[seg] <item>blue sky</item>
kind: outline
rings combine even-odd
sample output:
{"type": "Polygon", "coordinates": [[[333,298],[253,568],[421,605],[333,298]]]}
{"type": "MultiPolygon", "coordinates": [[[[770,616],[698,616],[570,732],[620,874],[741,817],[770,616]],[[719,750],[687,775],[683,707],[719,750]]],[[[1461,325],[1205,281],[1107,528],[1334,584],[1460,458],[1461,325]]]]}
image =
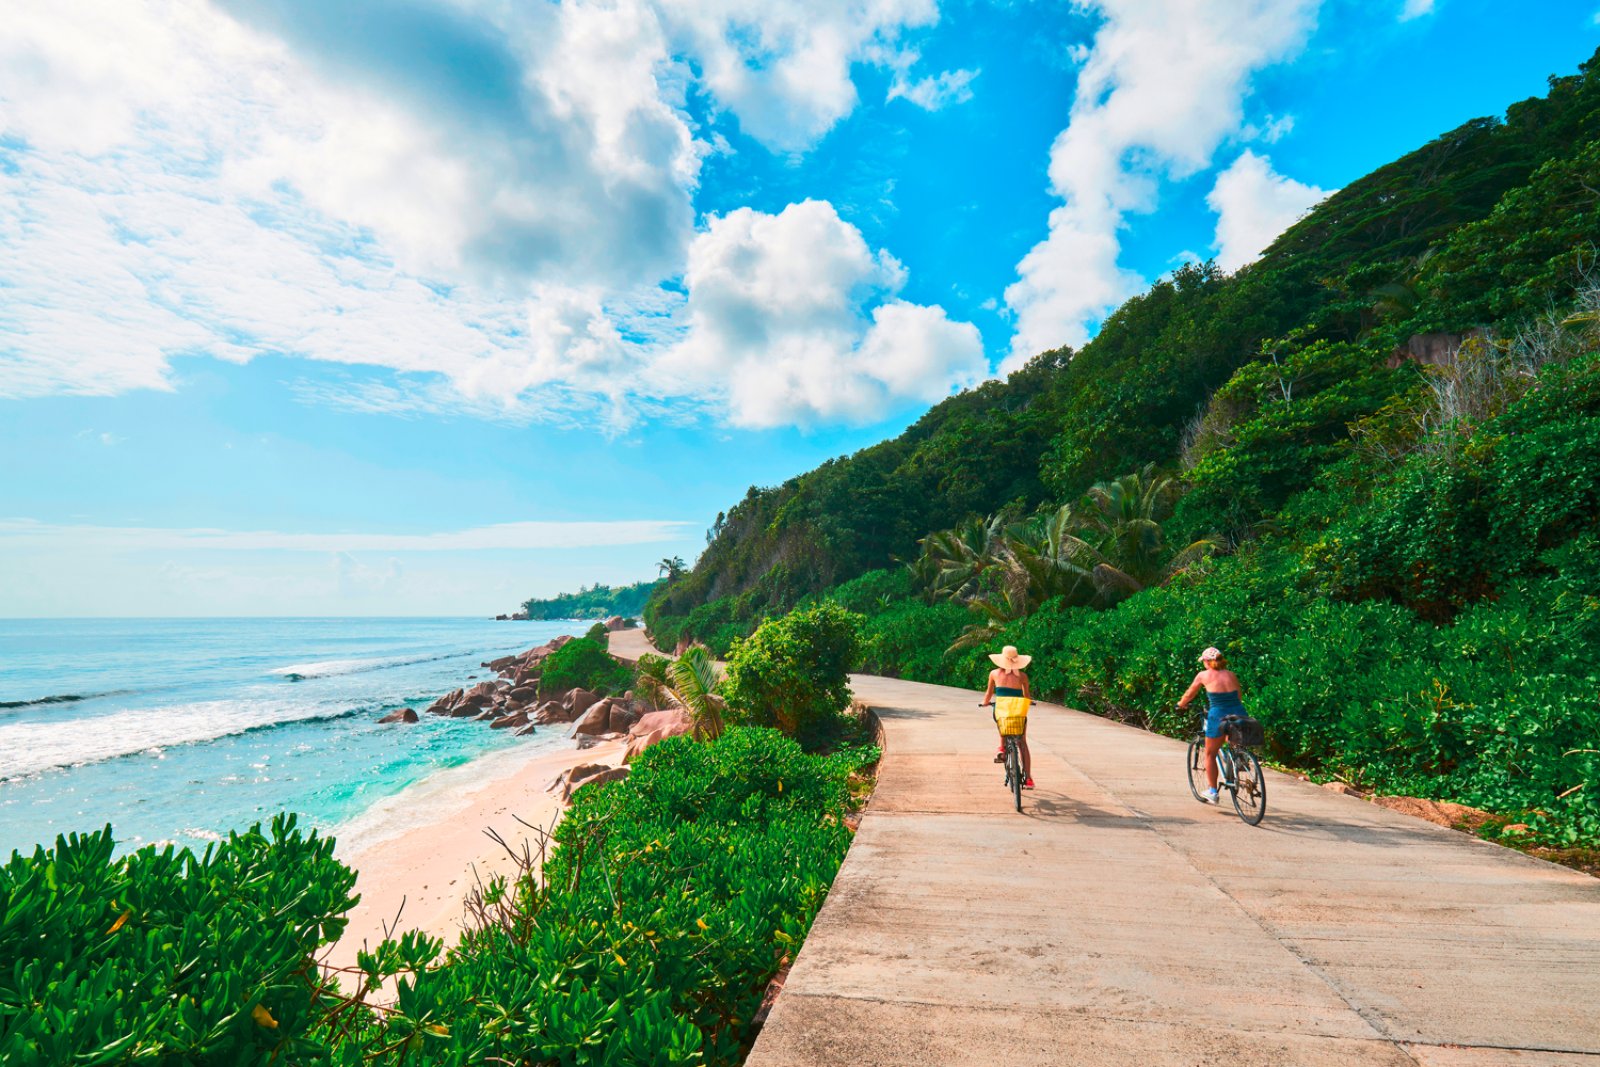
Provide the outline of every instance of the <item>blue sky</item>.
{"type": "Polygon", "coordinates": [[[895,433],[935,401],[1051,346],[1083,343],[1111,307],[1192,256],[1239,267],[1320,197],[1458,123],[1542,91],[1547,75],[1570,73],[1600,45],[1600,0],[1506,6],[1486,0],[1116,0],[1077,4],[997,0],[619,0],[507,5],[481,0],[84,2],[26,6],[0,28],[0,615],[484,614],[582,583],[650,578],[662,556],[694,557],[714,516],[744,494],[895,433]]]}

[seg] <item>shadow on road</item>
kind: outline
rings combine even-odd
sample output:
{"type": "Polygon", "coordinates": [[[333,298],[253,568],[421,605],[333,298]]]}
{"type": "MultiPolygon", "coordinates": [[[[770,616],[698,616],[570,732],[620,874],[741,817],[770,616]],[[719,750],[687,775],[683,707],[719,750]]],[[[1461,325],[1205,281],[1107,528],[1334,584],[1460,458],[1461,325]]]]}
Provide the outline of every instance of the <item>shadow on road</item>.
{"type": "Polygon", "coordinates": [[[1035,796],[1030,800],[1025,794],[1023,815],[1047,818],[1071,817],[1081,820],[1133,821],[1135,817],[1126,811],[1108,811],[1085,802],[1068,798],[1058,799],[1047,796],[1035,796]]]}
{"type": "Polygon", "coordinates": [[[881,718],[892,719],[933,719],[938,717],[937,713],[933,712],[914,709],[873,706],[871,710],[881,718]]]}

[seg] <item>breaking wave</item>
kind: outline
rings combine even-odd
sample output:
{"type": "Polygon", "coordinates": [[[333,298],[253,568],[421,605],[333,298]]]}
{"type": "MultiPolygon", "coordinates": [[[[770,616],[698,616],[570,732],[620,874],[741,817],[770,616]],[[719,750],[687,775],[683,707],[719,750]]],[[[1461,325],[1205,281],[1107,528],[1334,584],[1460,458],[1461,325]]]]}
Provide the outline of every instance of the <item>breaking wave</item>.
{"type": "Polygon", "coordinates": [[[390,705],[370,703],[352,707],[349,703],[221,700],[117,712],[86,721],[54,722],[23,722],[0,726],[0,781],[31,775],[55,768],[83,765],[183,745],[189,745],[311,721],[333,720],[374,711],[390,705]]]}

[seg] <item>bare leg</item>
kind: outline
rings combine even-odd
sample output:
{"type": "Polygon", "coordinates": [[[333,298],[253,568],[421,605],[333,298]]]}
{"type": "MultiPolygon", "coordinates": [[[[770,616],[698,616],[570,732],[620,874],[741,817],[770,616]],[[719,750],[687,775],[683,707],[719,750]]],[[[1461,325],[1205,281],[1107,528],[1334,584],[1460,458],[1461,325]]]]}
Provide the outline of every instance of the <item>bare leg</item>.
{"type": "Polygon", "coordinates": [[[1224,741],[1222,737],[1206,738],[1205,743],[1206,775],[1209,786],[1213,791],[1218,787],[1218,776],[1217,755],[1224,741]]]}
{"type": "Polygon", "coordinates": [[[1019,737],[1019,744],[1021,755],[1024,779],[1031,779],[1031,756],[1025,733],[1019,737]]]}

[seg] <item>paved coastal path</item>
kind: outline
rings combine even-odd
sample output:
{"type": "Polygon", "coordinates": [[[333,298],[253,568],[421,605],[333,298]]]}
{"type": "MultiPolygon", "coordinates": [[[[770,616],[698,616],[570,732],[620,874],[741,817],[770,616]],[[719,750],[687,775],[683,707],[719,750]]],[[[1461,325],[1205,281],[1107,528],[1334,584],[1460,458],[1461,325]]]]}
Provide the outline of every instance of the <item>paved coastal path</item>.
{"type": "Polygon", "coordinates": [[[1269,776],[1269,812],[1261,827],[1246,827],[1230,809],[1196,804],[1182,778],[1182,743],[1052,705],[1035,705],[1029,730],[1037,788],[1015,814],[993,763],[994,729],[974,692],[865,676],[854,679],[855,694],[878,710],[887,738],[878,786],[849,854],[748,1062],[748,1067],[975,1067],[1204,1065],[1414,1067],[1600,1067],[1600,881],[1277,773],[1269,776]]]}

